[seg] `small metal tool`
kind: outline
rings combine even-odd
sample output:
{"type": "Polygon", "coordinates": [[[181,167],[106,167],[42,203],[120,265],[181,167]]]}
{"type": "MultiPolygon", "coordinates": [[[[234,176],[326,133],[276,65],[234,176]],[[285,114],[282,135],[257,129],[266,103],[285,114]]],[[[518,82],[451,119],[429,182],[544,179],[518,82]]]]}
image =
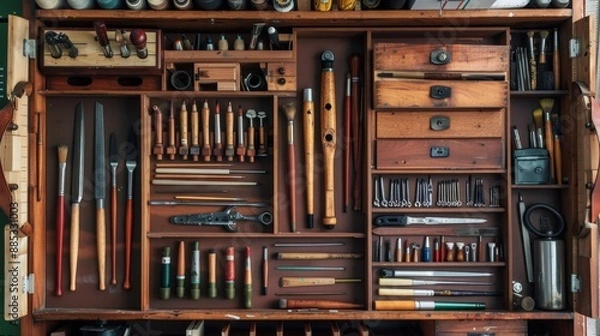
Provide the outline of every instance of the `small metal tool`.
{"type": "Polygon", "coordinates": [[[386,226],[407,226],[413,224],[432,225],[455,224],[473,224],[484,223],[488,220],[484,218],[470,218],[448,217],[414,217],[403,215],[387,215],[385,216],[380,216],[375,219],[375,225],[386,226]]]}
{"type": "Polygon", "coordinates": [[[227,230],[231,232],[237,232],[239,229],[237,225],[237,221],[256,221],[266,226],[272,224],[273,220],[273,215],[267,211],[263,212],[257,216],[246,216],[234,210],[235,207],[229,206],[224,211],[220,212],[195,214],[174,216],[170,217],[170,222],[174,224],[187,225],[214,226],[223,226],[227,230]]]}

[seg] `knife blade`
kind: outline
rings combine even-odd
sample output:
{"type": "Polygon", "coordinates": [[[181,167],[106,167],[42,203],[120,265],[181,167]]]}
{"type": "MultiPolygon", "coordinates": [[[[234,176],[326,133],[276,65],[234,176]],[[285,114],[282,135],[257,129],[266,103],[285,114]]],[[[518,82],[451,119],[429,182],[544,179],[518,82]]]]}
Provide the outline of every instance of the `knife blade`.
{"type": "Polygon", "coordinates": [[[407,226],[413,224],[432,225],[455,224],[473,224],[484,223],[488,220],[484,218],[471,218],[449,217],[414,217],[403,215],[390,215],[388,216],[380,216],[375,219],[375,225],[384,226],[407,226]]]}
{"type": "Polygon", "coordinates": [[[111,198],[110,202],[111,214],[110,226],[111,230],[111,284],[117,284],[116,275],[116,255],[117,233],[117,223],[118,211],[117,206],[118,202],[117,191],[117,171],[119,164],[119,158],[116,135],[115,133],[110,133],[109,142],[109,163],[111,170],[111,198]]]}
{"type": "Polygon", "coordinates": [[[131,254],[133,223],[133,185],[134,171],[137,165],[138,150],[137,147],[137,134],[132,126],[130,130],[128,138],[128,145],[126,151],[126,161],[125,163],[128,175],[127,180],[127,194],[125,222],[125,277],[123,285],[123,289],[130,289],[131,286],[130,281],[131,254]]]}
{"type": "Polygon", "coordinates": [[[70,291],[76,291],[76,282],[78,261],[79,235],[80,219],[79,215],[80,204],[83,198],[84,176],[84,155],[85,137],[84,114],[84,108],[82,103],[77,103],[75,110],[75,116],[73,142],[72,169],[71,198],[70,244],[70,291]]]}
{"type": "Polygon", "coordinates": [[[106,288],[105,280],[106,276],[106,224],[105,209],[106,187],[105,145],[104,126],[104,110],[102,104],[96,102],[95,107],[95,123],[94,146],[94,197],[96,200],[96,232],[97,250],[99,290],[104,291],[106,288]]]}

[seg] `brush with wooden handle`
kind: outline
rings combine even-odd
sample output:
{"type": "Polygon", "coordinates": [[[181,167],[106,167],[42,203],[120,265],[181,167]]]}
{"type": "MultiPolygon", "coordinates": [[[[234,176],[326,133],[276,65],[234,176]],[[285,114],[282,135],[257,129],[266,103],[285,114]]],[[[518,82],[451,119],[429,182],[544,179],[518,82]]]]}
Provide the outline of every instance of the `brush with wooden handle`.
{"type": "Polygon", "coordinates": [[[295,154],[294,127],[294,120],[297,110],[294,102],[289,102],[284,105],[283,108],[287,121],[287,135],[288,151],[289,193],[290,219],[291,231],[296,233],[296,183],[295,154]]]}
{"type": "Polygon", "coordinates": [[[554,102],[554,98],[541,98],[540,101],[540,105],[544,113],[544,140],[546,148],[549,153],[549,161],[551,181],[555,181],[554,153],[554,138],[553,134],[551,112],[553,108],[554,102]]]}
{"type": "Polygon", "coordinates": [[[334,55],[332,51],[326,50],[321,55],[322,66],[321,81],[321,132],[324,161],[324,186],[325,190],[324,201],[325,202],[323,224],[326,228],[331,229],[335,226],[337,221],[335,211],[334,163],[336,147],[336,118],[337,120],[336,104],[335,75],[333,69],[334,55]]]}
{"type": "Polygon", "coordinates": [[[553,35],[554,39],[553,48],[553,58],[552,62],[553,62],[554,84],[554,90],[560,90],[560,81],[561,77],[560,70],[560,57],[558,45],[558,32],[557,28],[554,28],[553,35]]]}
{"type": "Polygon", "coordinates": [[[280,277],[280,287],[284,288],[297,287],[301,287],[324,286],[333,285],[341,283],[355,283],[363,281],[359,278],[345,278],[323,277],[280,277]]]}
{"type": "Polygon", "coordinates": [[[531,90],[536,90],[537,86],[537,69],[534,51],[534,32],[532,31],[528,31],[527,34],[529,41],[529,66],[530,76],[531,90]]]}
{"type": "Polygon", "coordinates": [[[59,170],[58,179],[58,194],[56,214],[56,268],[55,293],[58,297],[62,295],[62,267],[64,234],[65,216],[65,187],[66,165],[68,152],[68,148],[65,144],[58,147],[58,166],[59,170]]]}

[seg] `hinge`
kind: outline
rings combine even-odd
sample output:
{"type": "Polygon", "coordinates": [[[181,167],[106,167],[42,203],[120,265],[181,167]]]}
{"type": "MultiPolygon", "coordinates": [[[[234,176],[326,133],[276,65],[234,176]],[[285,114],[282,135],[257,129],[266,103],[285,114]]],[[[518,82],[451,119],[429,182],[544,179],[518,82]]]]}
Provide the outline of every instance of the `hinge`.
{"type": "Polygon", "coordinates": [[[30,59],[35,59],[36,57],[36,40],[32,39],[24,39],[23,42],[23,56],[24,56],[30,59]]]}
{"type": "Polygon", "coordinates": [[[23,279],[23,289],[25,293],[32,294],[34,293],[34,274],[32,273],[23,279]]]}
{"type": "Polygon", "coordinates": [[[582,284],[581,277],[577,274],[572,273],[570,277],[571,292],[574,293],[582,292],[581,291],[582,284]]]}
{"type": "Polygon", "coordinates": [[[569,42],[569,52],[570,58],[574,58],[579,56],[581,52],[581,42],[579,39],[575,38],[571,38],[569,42]]]}

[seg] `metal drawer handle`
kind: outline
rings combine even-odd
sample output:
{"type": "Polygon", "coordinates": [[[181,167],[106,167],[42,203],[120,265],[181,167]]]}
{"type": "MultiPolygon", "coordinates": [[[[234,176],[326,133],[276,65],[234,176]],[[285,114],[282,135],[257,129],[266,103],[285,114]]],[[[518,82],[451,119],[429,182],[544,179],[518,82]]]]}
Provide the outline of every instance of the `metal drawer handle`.
{"type": "Polygon", "coordinates": [[[444,158],[449,156],[450,152],[448,147],[441,147],[437,146],[435,147],[431,147],[430,150],[430,157],[433,158],[444,158]]]}
{"type": "Polygon", "coordinates": [[[446,116],[434,116],[430,118],[430,128],[435,131],[441,131],[449,129],[450,125],[450,118],[446,116]]]}
{"type": "Polygon", "coordinates": [[[430,87],[430,94],[431,98],[436,99],[445,99],[450,97],[451,95],[451,87],[438,85],[437,85],[430,87]]]}
{"type": "Polygon", "coordinates": [[[440,49],[436,49],[430,53],[430,62],[435,65],[443,65],[448,64],[451,60],[451,53],[446,50],[440,49]]]}

